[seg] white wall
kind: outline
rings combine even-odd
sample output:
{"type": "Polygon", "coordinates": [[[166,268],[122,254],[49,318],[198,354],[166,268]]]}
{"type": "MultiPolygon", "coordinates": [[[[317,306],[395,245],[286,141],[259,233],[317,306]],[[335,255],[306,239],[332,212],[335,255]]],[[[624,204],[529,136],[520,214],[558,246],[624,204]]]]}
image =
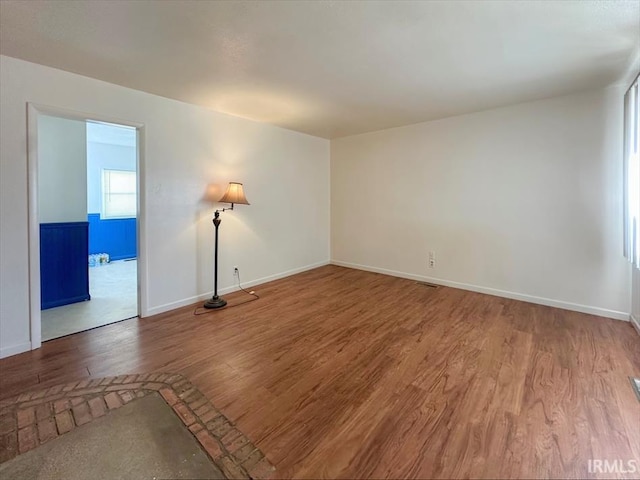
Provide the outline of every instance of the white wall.
{"type": "Polygon", "coordinates": [[[146,246],[147,268],[142,272],[148,303],[146,314],[163,311],[204,298],[212,292],[213,205],[205,200],[209,184],[223,188],[228,181],[243,181],[250,206],[239,206],[232,212],[224,212],[220,233],[220,285],[224,290],[233,287],[232,265],[238,265],[246,284],[302,270],[329,261],[329,144],[326,140],[231,116],[1,55],[0,67],[0,357],[29,349],[28,213],[27,196],[27,101],[144,124],[144,197],[147,205],[143,211],[144,236],[149,240],[146,246]]]}
{"type": "Polygon", "coordinates": [[[517,105],[478,113],[338,139],[331,142],[331,234],[332,262],[517,298],[628,320],[630,309],[630,267],[622,256],[621,242],[622,201],[622,105],[620,89],[606,89],[517,105]],[[429,250],[436,251],[436,268],[426,268],[429,250]]]}
{"type": "Polygon", "coordinates": [[[38,182],[39,217],[40,223],[67,222],[87,222],[87,160],[86,133],[85,122],[42,115],[38,119],[39,184],[38,182]]]}
{"type": "Polygon", "coordinates": [[[88,213],[101,213],[102,207],[102,169],[110,169],[132,171],[137,171],[136,131],[134,128],[97,122],[86,122],[87,138],[87,179],[88,213]]]}

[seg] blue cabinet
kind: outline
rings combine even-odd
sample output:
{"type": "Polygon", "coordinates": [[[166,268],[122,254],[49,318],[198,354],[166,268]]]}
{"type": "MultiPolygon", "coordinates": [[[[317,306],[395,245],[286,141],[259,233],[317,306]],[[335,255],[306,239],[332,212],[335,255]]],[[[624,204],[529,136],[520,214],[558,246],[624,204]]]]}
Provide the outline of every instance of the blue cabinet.
{"type": "Polygon", "coordinates": [[[40,224],[40,262],[41,284],[41,309],[46,309],[87,300],[90,300],[89,287],[88,258],[88,222],[68,222],[64,223],[50,223],[40,224]]]}

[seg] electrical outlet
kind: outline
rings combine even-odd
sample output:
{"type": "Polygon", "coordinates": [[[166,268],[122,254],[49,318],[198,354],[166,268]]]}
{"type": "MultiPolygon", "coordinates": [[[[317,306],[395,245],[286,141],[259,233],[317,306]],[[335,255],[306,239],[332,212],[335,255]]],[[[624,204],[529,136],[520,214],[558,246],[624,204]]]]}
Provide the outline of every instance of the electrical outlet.
{"type": "Polygon", "coordinates": [[[428,264],[428,265],[430,269],[435,268],[436,264],[436,259],[435,252],[433,251],[429,251],[428,264]]]}
{"type": "Polygon", "coordinates": [[[239,268],[236,266],[234,266],[233,269],[233,273],[234,277],[238,276],[239,272],[239,268]]]}

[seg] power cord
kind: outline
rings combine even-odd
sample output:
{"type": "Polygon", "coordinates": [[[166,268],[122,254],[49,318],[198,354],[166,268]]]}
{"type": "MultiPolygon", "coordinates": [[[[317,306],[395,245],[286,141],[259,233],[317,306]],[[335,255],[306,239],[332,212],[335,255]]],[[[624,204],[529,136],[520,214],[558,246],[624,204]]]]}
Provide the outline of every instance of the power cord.
{"type": "MultiPolygon", "coordinates": [[[[238,280],[237,285],[241,291],[258,299],[260,298],[258,294],[255,293],[255,291],[249,291],[245,290],[241,285],[239,268],[238,270],[236,267],[235,271],[238,280]]],[[[242,302],[245,303],[247,302],[242,302]]]]}
{"type": "Polygon", "coordinates": [[[248,291],[242,287],[240,277],[240,273],[238,268],[235,268],[235,272],[234,272],[237,276],[237,285],[240,290],[248,295],[249,295],[255,298],[240,303],[229,306],[225,306],[221,308],[217,309],[208,309],[201,307],[196,307],[194,310],[193,315],[196,316],[209,314],[214,312],[217,310],[224,310],[252,302],[260,298],[259,295],[254,292],[256,291],[248,291]]]}

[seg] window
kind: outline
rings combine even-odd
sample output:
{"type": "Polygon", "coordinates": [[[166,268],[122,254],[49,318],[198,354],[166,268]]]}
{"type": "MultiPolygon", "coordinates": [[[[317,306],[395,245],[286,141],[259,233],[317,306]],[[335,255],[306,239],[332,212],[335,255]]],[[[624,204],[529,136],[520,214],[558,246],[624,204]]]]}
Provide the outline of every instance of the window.
{"type": "Polygon", "coordinates": [[[137,186],[136,171],[111,170],[105,169],[102,172],[102,219],[136,217],[137,209],[137,186]]]}
{"type": "Polygon", "coordinates": [[[638,77],[634,82],[625,95],[624,124],[624,244],[624,255],[634,264],[636,268],[640,268],[640,144],[640,103],[638,77]]]}

